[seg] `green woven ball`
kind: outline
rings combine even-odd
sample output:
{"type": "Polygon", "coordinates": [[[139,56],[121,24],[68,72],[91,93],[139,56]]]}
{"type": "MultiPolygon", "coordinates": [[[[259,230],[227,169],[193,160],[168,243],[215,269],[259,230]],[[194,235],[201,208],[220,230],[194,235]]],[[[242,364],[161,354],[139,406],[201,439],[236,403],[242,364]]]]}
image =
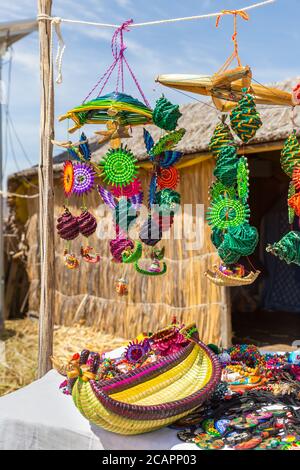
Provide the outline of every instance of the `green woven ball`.
{"type": "Polygon", "coordinates": [[[291,178],[293,174],[294,167],[300,164],[300,146],[295,131],[294,130],[290,136],[287,139],[282,150],[281,155],[280,161],[283,171],[291,178]]]}
{"type": "Polygon", "coordinates": [[[271,252],[273,255],[277,256],[282,260],[289,264],[292,263],[300,265],[300,232],[296,231],[291,231],[281,238],[281,240],[271,245],[268,245],[266,249],[267,252],[271,252]]]}
{"type": "MultiPolygon", "coordinates": [[[[260,116],[256,108],[254,98],[250,93],[245,93],[235,108],[231,111],[230,120],[232,128],[241,140],[246,144],[250,139],[254,137],[258,129],[261,127],[262,123],[260,116]]],[[[245,92],[245,89],[242,90],[245,92]]]]}
{"type": "Polygon", "coordinates": [[[180,141],[183,137],[185,133],[185,129],[181,128],[182,129],[175,130],[167,134],[160,138],[158,142],[151,148],[150,154],[154,157],[166,151],[173,149],[180,141]]]}
{"type": "Polygon", "coordinates": [[[136,164],[136,159],[130,150],[122,146],[117,149],[110,149],[107,153],[102,162],[100,162],[100,166],[102,169],[102,175],[104,175],[104,181],[111,185],[120,186],[125,186],[131,183],[136,177],[138,172],[138,168],[136,164]]]}
{"type": "Polygon", "coordinates": [[[221,150],[225,147],[229,145],[235,145],[230,129],[226,123],[220,122],[216,127],[209,143],[209,149],[216,158],[219,154],[221,150]]]}

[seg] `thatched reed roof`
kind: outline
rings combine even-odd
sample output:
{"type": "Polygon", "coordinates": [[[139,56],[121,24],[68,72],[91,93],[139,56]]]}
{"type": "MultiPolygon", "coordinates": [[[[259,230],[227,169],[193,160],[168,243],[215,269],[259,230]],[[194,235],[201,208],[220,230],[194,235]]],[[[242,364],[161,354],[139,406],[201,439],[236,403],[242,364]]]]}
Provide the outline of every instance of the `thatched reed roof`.
{"type": "MultiPolygon", "coordinates": [[[[186,129],[186,134],[178,146],[176,148],[192,158],[194,154],[200,154],[208,151],[208,145],[214,129],[221,115],[213,105],[209,99],[205,103],[202,98],[197,95],[190,95],[196,100],[193,103],[185,104],[180,107],[182,115],[179,121],[179,126],[186,129]]],[[[259,105],[258,108],[261,114],[263,124],[255,136],[251,141],[251,146],[257,144],[265,144],[279,142],[287,138],[293,127],[291,119],[291,108],[287,107],[259,105]]],[[[132,138],[124,140],[128,145],[136,156],[139,161],[143,161],[147,158],[143,138],[143,127],[135,127],[132,132],[132,138]]],[[[100,161],[105,154],[109,147],[109,143],[102,145],[97,144],[98,136],[93,136],[89,139],[91,147],[93,161],[100,161]]],[[[283,90],[290,91],[299,82],[300,78],[295,77],[276,84],[272,84],[272,87],[276,87],[283,90]]],[[[59,171],[64,161],[70,159],[69,152],[65,151],[54,157],[54,171],[59,171]]],[[[12,180],[19,176],[30,176],[36,173],[38,167],[36,167],[11,175],[12,180]]],[[[144,127],[146,127],[156,141],[161,135],[161,130],[152,124],[144,127]]],[[[296,110],[296,115],[300,125],[300,111],[296,110]]],[[[300,127],[298,131],[300,133],[300,127]]]]}

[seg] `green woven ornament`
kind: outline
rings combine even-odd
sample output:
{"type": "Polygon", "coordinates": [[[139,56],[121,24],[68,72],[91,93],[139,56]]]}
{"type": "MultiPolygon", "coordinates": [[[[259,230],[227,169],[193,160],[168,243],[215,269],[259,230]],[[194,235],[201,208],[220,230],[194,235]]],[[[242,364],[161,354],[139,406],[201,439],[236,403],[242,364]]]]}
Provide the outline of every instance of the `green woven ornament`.
{"type": "Polygon", "coordinates": [[[231,249],[228,243],[222,243],[218,249],[218,254],[221,259],[226,265],[235,264],[239,261],[240,257],[240,253],[235,251],[231,249]]]}
{"type": "Polygon", "coordinates": [[[172,131],[176,129],[177,124],[178,120],[182,115],[179,110],[179,105],[174,105],[163,96],[157,100],[155,108],[154,107],[152,118],[155,125],[167,131],[172,131]]]}
{"type": "Polygon", "coordinates": [[[225,146],[220,152],[217,160],[216,165],[214,172],[214,176],[226,186],[231,186],[236,183],[237,173],[237,168],[238,160],[235,147],[231,146],[225,146]]]}
{"type": "Polygon", "coordinates": [[[281,166],[284,172],[291,178],[293,174],[293,170],[295,166],[300,164],[300,146],[296,134],[295,129],[287,139],[282,150],[280,160],[281,166]]]}
{"type": "Polygon", "coordinates": [[[133,263],[137,261],[141,258],[142,254],[142,245],[140,241],[136,241],[135,244],[133,251],[130,249],[127,250],[127,248],[122,254],[122,262],[125,263],[133,263]]]}
{"type": "Polygon", "coordinates": [[[158,142],[154,145],[150,151],[150,155],[153,156],[159,155],[164,152],[173,149],[180,141],[183,137],[185,133],[185,129],[181,128],[181,129],[176,130],[169,133],[160,138],[158,142]]]}
{"type": "Polygon", "coordinates": [[[155,199],[155,203],[154,207],[155,211],[160,213],[160,214],[168,216],[168,215],[172,215],[179,210],[180,202],[181,198],[179,193],[173,190],[166,188],[156,193],[155,199]]]}
{"type": "Polygon", "coordinates": [[[227,146],[230,145],[234,146],[235,145],[232,134],[228,125],[224,122],[220,122],[216,127],[211,138],[209,145],[209,149],[216,158],[219,154],[222,149],[227,146]]]}
{"type": "Polygon", "coordinates": [[[243,157],[241,157],[238,162],[237,169],[237,187],[238,197],[243,201],[241,202],[246,202],[248,198],[249,192],[249,174],[248,163],[247,158],[243,157]]]}
{"type": "Polygon", "coordinates": [[[266,247],[266,251],[271,253],[274,255],[279,257],[279,259],[284,261],[288,264],[292,263],[300,265],[300,232],[296,231],[291,231],[285,235],[281,240],[271,245],[271,244],[266,247]]]}
{"type": "MultiPolygon", "coordinates": [[[[254,98],[250,93],[245,93],[237,105],[231,112],[230,117],[231,127],[242,141],[246,143],[255,136],[257,130],[261,127],[262,123],[260,116],[256,108],[254,98]]],[[[244,88],[243,91],[247,91],[244,88]]]]}
{"type": "Polygon", "coordinates": [[[240,253],[240,256],[247,256],[251,255],[254,251],[257,245],[259,237],[258,232],[256,228],[248,224],[244,224],[236,227],[230,227],[224,237],[224,242],[228,243],[229,247],[233,250],[240,253]]]}
{"type": "Polygon", "coordinates": [[[220,198],[212,202],[211,207],[208,208],[207,214],[207,218],[208,224],[212,226],[221,230],[227,229],[230,227],[235,227],[241,225],[248,222],[250,215],[250,207],[246,204],[242,204],[239,200],[235,199],[224,198],[220,197],[220,198]]]}
{"type": "Polygon", "coordinates": [[[234,186],[226,186],[222,183],[220,181],[216,181],[211,185],[210,190],[210,198],[213,200],[219,198],[220,196],[225,197],[229,197],[227,198],[234,199],[236,196],[236,190],[234,186]]]}
{"type": "Polygon", "coordinates": [[[220,248],[219,247],[222,243],[224,239],[224,232],[221,230],[214,228],[212,230],[211,236],[211,240],[213,244],[216,248],[220,248]]]}
{"type": "MultiPolygon", "coordinates": [[[[295,213],[294,209],[290,206],[288,204],[288,216],[289,224],[293,224],[295,215],[295,213]]],[[[288,200],[293,196],[296,194],[296,189],[292,181],[289,183],[288,196],[288,200]]]]}
{"type": "Polygon", "coordinates": [[[116,149],[110,149],[107,153],[102,162],[100,162],[99,166],[102,167],[102,171],[101,175],[104,175],[104,180],[109,184],[117,186],[125,186],[132,182],[136,178],[138,171],[138,167],[136,164],[136,159],[130,150],[125,145],[124,148],[121,144],[121,147],[116,149]]]}

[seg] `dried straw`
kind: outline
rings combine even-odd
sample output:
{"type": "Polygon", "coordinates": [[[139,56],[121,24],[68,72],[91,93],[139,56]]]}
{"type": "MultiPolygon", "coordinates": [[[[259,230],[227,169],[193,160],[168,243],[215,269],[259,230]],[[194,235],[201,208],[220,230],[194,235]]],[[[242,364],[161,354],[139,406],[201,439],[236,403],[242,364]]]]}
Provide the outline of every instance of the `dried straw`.
{"type": "MultiPolygon", "coordinates": [[[[20,320],[6,321],[5,330],[0,339],[5,345],[4,354],[1,354],[3,348],[0,342],[0,396],[16,390],[30,383],[35,380],[37,371],[38,331],[38,322],[30,319],[20,320]]],[[[61,360],[67,358],[72,354],[80,351],[85,348],[99,352],[108,351],[116,348],[124,344],[126,340],[96,331],[94,327],[88,327],[78,323],[71,327],[59,326],[55,326],[54,331],[54,355],[61,360]]]]}

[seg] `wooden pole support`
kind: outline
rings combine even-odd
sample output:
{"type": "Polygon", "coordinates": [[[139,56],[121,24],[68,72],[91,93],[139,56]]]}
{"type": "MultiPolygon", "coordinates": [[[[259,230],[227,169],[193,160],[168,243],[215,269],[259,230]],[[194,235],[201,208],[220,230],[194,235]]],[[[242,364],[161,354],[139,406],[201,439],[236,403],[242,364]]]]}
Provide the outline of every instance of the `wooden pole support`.
{"type": "Polygon", "coordinates": [[[52,151],[53,147],[51,141],[54,137],[54,106],[51,46],[51,23],[40,16],[47,15],[51,16],[52,0],[38,0],[39,28],[40,63],[41,102],[40,115],[40,152],[39,175],[39,229],[40,251],[40,296],[39,341],[38,376],[40,378],[52,368],[50,358],[53,352],[53,321],[55,301],[55,261],[54,238],[54,197],[52,151]]]}

